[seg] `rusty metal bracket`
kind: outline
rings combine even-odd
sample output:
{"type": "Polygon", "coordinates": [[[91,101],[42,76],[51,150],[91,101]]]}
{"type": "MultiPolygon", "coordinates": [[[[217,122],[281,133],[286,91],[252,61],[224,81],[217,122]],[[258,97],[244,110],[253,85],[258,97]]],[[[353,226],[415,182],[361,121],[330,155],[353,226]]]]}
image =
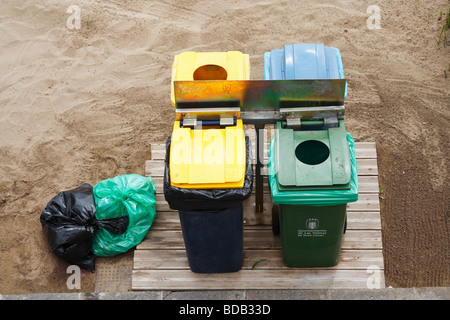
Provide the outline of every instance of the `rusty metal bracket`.
{"type": "Polygon", "coordinates": [[[245,124],[254,124],[256,132],[256,153],[255,180],[256,188],[255,212],[263,212],[263,178],[261,172],[263,166],[261,156],[264,146],[263,139],[260,135],[266,124],[274,124],[278,121],[287,121],[289,126],[299,129],[303,121],[312,121],[323,120],[325,127],[335,127],[338,123],[338,119],[343,119],[344,115],[345,79],[328,79],[326,80],[261,80],[225,81],[219,80],[197,81],[175,81],[174,86],[177,120],[188,119],[192,124],[198,120],[219,120],[224,124],[231,123],[231,119],[241,118],[245,124]]]}
{"type": "Polygon", "coordinates": [[[321,117],[327,112],[331,112],[342,117],[344,112],[345,79],[333,79],[329,80],[245,80],[225,81],[219,80],[197,81],[174,81],[174,87],[177,115],[188,109],[200,110],[204,110],[205,114],[219,114],[228,109],[238,109],[241,114],[237,115],[247,124],[267,124],[286,119],[287,114],[283,109],[295,109],[300,113],[303,120],[316,120],[321,117]]]}

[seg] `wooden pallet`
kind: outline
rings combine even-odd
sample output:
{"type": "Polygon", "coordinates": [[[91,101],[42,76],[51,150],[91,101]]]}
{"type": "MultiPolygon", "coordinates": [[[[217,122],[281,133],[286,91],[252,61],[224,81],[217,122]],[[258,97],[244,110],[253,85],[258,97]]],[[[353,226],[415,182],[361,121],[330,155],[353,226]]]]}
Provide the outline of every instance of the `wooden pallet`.
{"type": "MultiPolygon", "coordinates": [[[[132,278],[132,290],[199,290],[222,289],[296,289],[365,288],[369,286],[385,287],[382,247],[377,160],[375,143],[369,142],[355,143],[359,185],[359,201],[347,205],[347,230],[343,237],[340,260],[337,266],[329,268],[317,268],[301,269],[284,267],[282,259],[281,237],[273,235],[271,228],[271,217],[272,203],[267,181],[264,188],[264,209],[262,213],[255,213],[255,198],[253,193],[244,203],[244,259],[242,268],[239,272],[220,274],[197,274],[190,271],[184,246],[181,228],[177,212],[170,209],[163,196],[163,184],[165,145],[155,144],[151,145],[151,159],[145,163],[145,174],[152,177],[157,190],[157,216],[145,239],[137,246],[134,255],[132,278]],[[262,259],[266,259],[253,268],[253,264],[262,259]]],[[[266,143],[265,158],[267,164],[267,143],[266,143]]]]}

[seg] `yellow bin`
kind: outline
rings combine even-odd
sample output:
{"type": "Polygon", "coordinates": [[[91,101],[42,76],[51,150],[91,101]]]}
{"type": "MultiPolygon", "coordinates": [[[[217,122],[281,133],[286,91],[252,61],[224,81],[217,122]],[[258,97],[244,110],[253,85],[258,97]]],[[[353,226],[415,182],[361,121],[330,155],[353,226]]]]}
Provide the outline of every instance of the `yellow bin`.
{"type": "Polygon", "coordinates": [[[230,126],[223,128],[209,128],[206,130],[195,130],[188,127],[180,127],[180,121],[175,121],[171,140],[169,165],[171,185],[177,187],[191,189],[234,188],[242,188],[244,184],[246,167],[246,145],[242,119],[236,119],[236,126],[230,126]]]}
{"type": "Polygon", "coordinates": [[[250,80],[250,68],[249,55],[236,51],[229,51],[227,52],[184,52],[175,56],[172,66],[171,89],[171,101],[175,107],[174,81],[212,80],[250,80]]]}

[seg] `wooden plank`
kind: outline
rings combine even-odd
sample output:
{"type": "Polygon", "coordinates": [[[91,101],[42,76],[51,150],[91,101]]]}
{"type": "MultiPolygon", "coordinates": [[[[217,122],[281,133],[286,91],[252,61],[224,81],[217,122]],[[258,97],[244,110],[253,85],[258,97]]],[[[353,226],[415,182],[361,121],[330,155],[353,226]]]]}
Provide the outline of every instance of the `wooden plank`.
{"type": "MultiPolygon", "coordinates": [[[[355,149],[359,156],[366,157],[372,157],[377,158],[376,149],[376,142],[355,142],[355,149]]],[[[264,150],[267,151],[270,149],[270,144],[271,138],[275,133],[275,129],[270,133],[265,132],[264,139],[264,150]]],[[[244,133],[249,136],[251,141],[252,147],[256,146],[256,136],[254,128],[249,130],[245,130],[244,133]]],[[[152,144],[152,150],[159,152],[165,152],[165,143],[163,144],[152,144]]]]}
{"type": "MultiPolygon", "coordinates": [[[[369,175],[374,176],[378,174],[377,161],[376,159],[356,159],[357,170],[358,172],[358,176],[369,175]]],[[[145,163],[145,176],[156,177],[164,177],[164,160],[147,160],[145,163]]],[[[267,176],[268,171],[267,170],[267,166],[262,167],[262,175],[267,176]]]]}
{"type": "Polygon", "coordinates": [[[145,163],[145,176],[154,177],[164,177],[164,160],[147,160],[145,163]]]}
{"type": "MultiPolygon", "coordinates": [[[[378,176],[376,175],[364,175],[364,172],[359,172],[358,175],[358,183],[359,193],[379,193],[379,189],[378,176]]],[[[265,194],[269,194],[270,196],[270,189],[268,180],[268,176],[263,176],[263,193],[265,194]]],[[[253,192],[255,192],[255,188],[253,188],[253,192]]]]}
{"type": "Polygon", "coordinates": [[[160,194],[156,193],[155,195],[156,205],[156,211],[159,212],[175,211],[170,208],[168,203],[167,202],[164,197],[164,194],[160,194]]]}
{"type": "MultiPolygon", "coordinates": [[[[359,193],[379,193],[379,188],[378,177],[375,175],[368,176],[362,175],[358,175],[358,181],[359,193]]],[[[161,176],[152,176],[152,179],[155,185],[156,191],[158,193],[163,193],[163,182],[164,178],[161,176]]],[[[263,176],[263,194],[270,194],[270,189],[267,176],[263,176]]],[[[255,192],[255,188],[253,188],[253,193],[255,192]]]]}
{"type": "Polygon", "coordinates": [[[151,176],[154,183],[156,191],[156,193],[161,193],[161,195],[164,191],[163,190],[164,177],[151,176]]]}
{"type": "MultiPolygon", "coordinates": [[[[355,142],[355,148],[356,158],[377,158],[376,147],[376,142],[355,142]]],[[[165,144],[152,144],[151,149],[152,159],[164,159],[165,151],[165,144]]],[[[253,154],[256,154],[256,141],[255,134],[254,130],[244,132],[249,136],[251,140],[253,154]]],[[[268,138],[266,133],[264,138],[265,142],[264,143],[264,154],[268,154],[270,147],[270,138],[268,138]]]]}
{"type": "MultiPolygon", "coordinates": [[[[349,211],[351,212],[347,212],[347,230],[381,230],[380,212],[355,212],[349,211]]],[[[158,212],[156,217],[151,227],[151,230],[172,230],[181,229],[181,225],[177,211],[172,211],[170,212],[158,212]]],[[[264,224],[251,224],[246,221],[243,226],[248,229],[253,227],[257,229],[262,228],[264,224]]],[[[265,225],[267,228],[271,228],[269,223],[265,225]]]]}
{"type": "Polygon", "coordinates": [[[380,212],[359,212],[357,211],[353,212],[349,211],[351,212],[347,212],[347,230],[381,230],[381,223],[380,212]]]}
{"type": "Polygon", "coordinates": [[[378,194],[360,194],[358,195],[358,199],[356,202],[348,203],[347,208],[347,212],[354,211],[362,212],[376,211],[380,211],[379,197],[378,194]]]}
{"type": "MultiPolygon", "coordinates": [[[[255,213],[255,195],[251,194],[248,199],[244,201],[244,219],[250,224],[266,224],[268,223],[267,219],[271,218],[273,202],[270,196],[266,195],[263,199],[264,208],[262,213],[255,213]]],[[[352,211],[364,212],[367,211],[380,211],[379,197],[378,194],[359,194],[358,201],[347,204],[347,212],[352,211]]],[[[172,211],[164,197],[164,194],[155,194],[156,204],[156,211],[172,211]]]]}
{"type": "MultiPolygon", "coordinates": [[[[142,242],[137,247],[138,250],[160,250],[185,249],[182,230],[154,230],[150,229],[142,242]]],[[[343,236],[342,249],[382,249],[381,234],[381,230],[347,230],[343,236]]],[[[271,229],[262,228],[260,229],[244,229],[244,241],[243,246],[245,250],[252,249],[281,249],[281,241],[280,236],[275,236],[271,229]]]]}
{"type": "Polygon", "coordinates": [[[362,193],[371,193],[378,194],[379,192],[379,187],[378,176],[376,175],[367,176],[359,174],[358,177],[358,186],[359,190],[357,191],[361,194],[362,193]]]}
{"type": "MultiPolygon", "coordinates": [[[[134,270],[151,270],[156,269],[165,270],[189,270],[189,265],[186,252],[185,250],[136,250],[134,261],[134,270]]],[[[362,269],[366,270],[368,266],[376,265],[383,269],[383,259],[382,250],[341,250],[340,259],[338,265],[331,268],[344,269],[362,269]]],[[[262,259],[266,259],[255,266],[255,269],[262,270],[271,270],[276,269],[293,270],[289,267],[286,267],[283,263],[282,250],[264,250],[258,249],[256,250],[243,250],[243,264],[242,269],[252,269],[253,264],[262,259]]],[[[330,269],[328,268],[319,268],[322,269],[330,269]]]]}
{"type": "MultiPolygon", "coordinates": [[[[272,211],[273,203],[270,195],[264,196],[263,201],[263,212],[255,212],[255,196],[252,194],[244,203],[244,220],[246,224],[251,225],[263,224],[270,225],[272,220],[272,211]]],[[[354,212],[379,212],[380,210],[379,197],[377,193],[371,194],[364,194],[360,193],[358,196],[358,201],[347,204],[347,213],[354,212]]]]}
{"type": "MultiPolygon", "coordinates": [[[[355,144],[355,153],[357,161],[358,175],[368,174],[372,175],[376,174],[377,170],[376,160],[377,157],[375,142],[359,142],[355,144]],[[374,160],[376,161],[365,161],[367,160],[374,160]]],[[[151,160],[148,160],[145,165],[145,176],[163,176],[164,172],[163,170],[165,155],[165,144],[151,144],[151,160]]],[[[262,164],[267,165],[268,161],[268,151],[270,145],[266,143],[263,153],[264,155],[262,164]]],[[[253,151],[253,163],[256,163],[256,150],[255,143],[252,143],[253,151]]]]}
{"type": "Polygon", "coordinates": [[[363,158],[373,158],[371,159],[377,158],[376,147],[376,143],[374,142],[355,142],[355,156],[360,159],[363,158]]]}
{"type": "Polygon", "coordinates": [[[166,151],[165,152],[166,145],[164,144],[152,144],[151,147],[151,160],[164,160],[166,151]]]}
{"type": "Polygon", "coordinates": [[[175,270],[179,269],[181,270],[185,269],[185,270],[189,269],[186,251],[182,249],[180,250],[135,250],[134,255],[133,270],[146,270],[162,269],[175,270]]]}
{"type": "MultiPolygon", "coordinates": [[[[326,289],[359,288],[366,288],[371,275],[365,270],[351,270],[329,269],[325,270],[297,269],[286,272],[286,270],[241,270],[232,276],[226,273],[218,274],[204,274],[194,273],[189,270],[134,270],[132,276],[132,290],[197,290],[220,289],[228,290],[251,289],[326,289]]],[[[379,272],[380,287],[385,287],[383,272],[379,272]]]]}
{"type": "MultiPolygon", "coordinates": [[[[154,183],[156,190],[157,193],[163,193],[163,183],[164,177],[160,176],[152,176],[152,179],[154,183]]],[[[270,188],[268,182],[268,178],[267,176],[263,176],[263,193],[266,194],[270,194],[270,188]]],[[[255,188],[253,188],[252,192],[255,193],[255,188]]]]}
{"type": "Polygon", "coordinates": [[[150,230],[162,230],[181,229],[181,226],[179,216],[177,211],[163,212],[159,212],[157,211],[155,218],[151,226],[150,230]]]}
{"type": "MultiPolygon", "coordinates": [[[[381,230],[347,230],[342,239],[342,249],[382,249],[381,234],[381,230]]],[[[271,229],[248,229],[244,231],[244,249],[281,249],[281,240],[280,236],[275,236],[271,229]]]]}
{"type": "Polygon", "coordinates": [[[378,175],[377,159],[358,159],[357,157],[356,161],[358,176],[363,175],[378,175]]]}
{"type": "Polygon", "coordinates": [[[257,225],[261,224],[270,225],[272,224],[272,212],[273,204],[272,199],[270,195],[264,195],[263,200],[263,212],[256,212],[255,194],[253,194],[243,203],[244,219],[244,223],[247,225],[257,225]]]}

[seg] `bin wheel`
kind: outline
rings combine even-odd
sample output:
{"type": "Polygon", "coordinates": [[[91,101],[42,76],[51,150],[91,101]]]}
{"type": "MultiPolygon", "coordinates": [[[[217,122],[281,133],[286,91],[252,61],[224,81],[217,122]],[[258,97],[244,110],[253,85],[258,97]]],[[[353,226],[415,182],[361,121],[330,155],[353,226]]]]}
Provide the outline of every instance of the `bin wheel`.
{"type": "Polygon", "coordinates": [[[344,230],[343,233],[345,234],[346,233],[347,225],[347,214],[345,214],[344,230]]]}
{"type": "Polygon", "coordinates": [[[272,212],[272,228],[273,234],[278,235],[279,235],[280,231],[279,212],[279,206],[277,205],[273,205],[272,212]]]}

